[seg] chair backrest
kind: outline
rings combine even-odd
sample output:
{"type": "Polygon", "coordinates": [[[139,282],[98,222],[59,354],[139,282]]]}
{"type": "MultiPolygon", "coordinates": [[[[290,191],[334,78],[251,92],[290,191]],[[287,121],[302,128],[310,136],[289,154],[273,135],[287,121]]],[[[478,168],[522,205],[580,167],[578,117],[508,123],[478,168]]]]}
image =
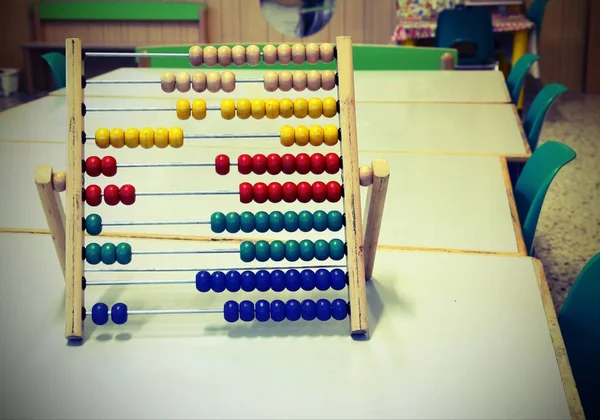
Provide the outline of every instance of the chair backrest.
{"type": "Polygon", "coordinates": [[[549,141],[540,146],[532,155],[524,166],[515,186],[514,192],[517,210],[523,233],[525,244],[529,255],[532,251],[535,232],[545,196],[554,178],[561,168],[576,157],[575,151],[565,144],[553,141],[549,141]]]}
{"type": "Polygon", "coordinates": [[[535,30],[539,41],[539,37],[541,30],[542,24],[546,6],[547,6],[548,0],[535,0],[528,8],[526,12],[526,17],[535,24],[535,30]]]}
{"type": "Polygon", "coordinates": [[[517,105],[524,80],[532,64],[541,59],[538,55],[528,53],[522,56],[513,66],[508,76],[506,81],[509,92],[510,93],[511,101],[514,105],[517,105]]]}
{"type": "Polygon", "coordinates": [[[523,126],[531,151],[535,151],[546,115],[554,101],[561,95],[567,91],[567,89],[564,85],[556,83],[552,83],[547,85],[537,94],[528,111],[523,122],[523,126]]]}
{"type": "Polygon", "coordinates": [[[565,344],[569,360],[586,419],[600,419],[600,252],[587,263],[572,286],[566,299],[558,315],[559,323],[565,344]]]}
{"type": "Polygon", "coordinates": [[[55,89],[60,89],[66,87],[66,60],[65,55],[55,52],[51,52],[42,55],[42,58],[46,61],[50,68],[52,73],[55,87],[55,89]]]}

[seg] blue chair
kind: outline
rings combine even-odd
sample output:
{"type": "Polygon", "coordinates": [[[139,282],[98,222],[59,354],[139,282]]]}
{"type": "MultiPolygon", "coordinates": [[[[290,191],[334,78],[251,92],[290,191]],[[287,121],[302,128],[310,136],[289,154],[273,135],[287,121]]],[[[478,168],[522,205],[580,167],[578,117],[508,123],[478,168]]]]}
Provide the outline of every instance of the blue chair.
{"type": "Polygon", "coordinates": [[[60,53],[54,52],[43,54],[42,57],[46,62],[49,66],[54,80],[55,89],[60,89],[66,87],[66,60],[65,55],[60,53]]]}
{"type": "Polygon", "coordinates": [[[558,319],[570,363],[586,419],[600,419],[600,253],[598,253],[586,264],[574,283],[558,315],[558,319]]]}
{"type": "Polygon", "coordinates": [[[531,151],[534,152],[537,146],[542,127],[548,111],[555,100],[561,95],[567,92],[567,88],[561,84],[555,83],[547,85],[537,94],[528,111],[523,122],[523,126],[531,151]]]}
{"type": "Polygon", "coordinates": [[[541,59],[539,56],[534,54],[525,54],[518,60],[512,68],[506,80],[512,103],[516,106],[518,103],[522,86],[532,64],[541,59]]]}
{"type": "Polygon", "coordinates": [[[576,157],[575,151],[565,144],[553,141],[545,143],[536,150],[525,164],[515,186],[514,193],[518,214],[528,255],[533,255],[533,243],[537,225],[546,193],[559,170],[576,157]]]}
{"type": "Polygon", "coordinates": [[[525,14],[526,17],[535,24],[535,30],[539,41],[542,24],[546,6],[547,6],[548,0],[535,0],[528,8],[525,14]]]}

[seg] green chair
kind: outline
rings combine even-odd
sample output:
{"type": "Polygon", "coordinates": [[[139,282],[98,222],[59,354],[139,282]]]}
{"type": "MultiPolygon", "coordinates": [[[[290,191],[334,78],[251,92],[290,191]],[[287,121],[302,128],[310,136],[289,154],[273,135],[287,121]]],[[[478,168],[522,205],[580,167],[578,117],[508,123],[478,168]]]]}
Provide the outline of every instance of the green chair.
{"type": "Polygon", "coordinates": [[[523,122],[523,128],[527,138],[531,151],[534,152],[536,148],[545,118],[549,109],[555,100],[561,95],[567,91],[567,88],[561,84],[555,83],[547,85],[537,94],[528,111],[523,122]]]}
{"type": "Polygon", "coordinates": [[[528,8],[526,12],[526,17],[535,24],[535,30],[539,41],[539,37],[541,30],[542,24],[546,6],[549,0],[535,0],[528,8]]]}
{"type": "Polygon", "coordinates": [[[532,64],[541,59],[539,56],[534,54],[525,54],[518,60],[512,68],[506,80],[512,103],[516,106],[518,103],[522,86],[526,76],[532,64]]]}
{"type": "Polygon", "coordinates": [[[55,52],[51,52],[42,55],[42,57],[46,62],[49,66],[54,80],[55,89],[60,89],[66,87],[66,60],[65,55],[60,53],[55,52]]]}
{"type": "Polygon", "coordinates": [[[600,252],[587,263],[574,283],[558,315],[558,319],[570,363],[586,419],[600,419],[600,252]]]}
{"type": "Polygon", "coordinates": [[[529,255],[533,255],[533,243],[539,217],[546,194],[554,178],[560,169],[576,157],[575,151],[565,144],[553,141],[548,141],[538,148],[524,166],[515,186],[514,192],[517,210],[523,233],[524,241],[529,255]]]}

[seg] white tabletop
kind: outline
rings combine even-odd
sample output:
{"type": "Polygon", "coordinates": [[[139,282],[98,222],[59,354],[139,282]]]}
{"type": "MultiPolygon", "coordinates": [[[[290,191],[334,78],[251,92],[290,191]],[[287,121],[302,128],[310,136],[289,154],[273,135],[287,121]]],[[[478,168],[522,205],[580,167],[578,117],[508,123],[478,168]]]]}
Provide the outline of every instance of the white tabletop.
{"type": "MultiPolygon", "coordinates": [[[[126,325],[95,327],[86,320],[87,341],[81,346],[67,346],[63,336],[63,284],[49,235],[0,235],[0,260],[4,274],[2,283],[0,328],[6,340],[2,340],[5,417],[50,418],[347,418],[393,418],[566,419],[570,414],[532,260],[520,257],[388,251],[378,253],[374,281],[367,285],[371,336],[369,341],[353,341],[347,334],[346,321],[227,324],[220,315],[150,316],[132,317],[126,325]]],[[[294,293],[198,294],[191,284],[176,286],[87,287],[85,305],[89,308],[99,300],[109,305],[122,300],[132,309],[221,308],[225,300],[323,297],[344,296],[344,291],[329,294],[312,292],[294,293]]],[[[191,267],[203,264],[195,257],[184,260],[157,256],[136,263],[143,267],[150,260],[155,267],[191,267]]],[[[199,248],[199,243],[130,240],[134,249],[199,248]]],[[[172,274],[173,278],[193,278],[194,272],[172,274]]],[[[113,276],[88,273],[88,281],[113,276]]],[[[224,262],[222,256],[209,259],[213,266],[224,262]]],[[[130,274],[118,274],[114,280],[133,278],[130,274]]]]}
{"type": "MultiPolygon", "coordinates": [[[[510,98],[502,72],[482,71],[355,71],[355,88],[357,102],[374,101],[477,103],[510,103],[510,98]]],[[[186,97],[199,97],[198,93],[191,91],[186,94],[167,94],[161,91],[159,82],[155,85],[141,84],[118,85],[114,84],[88,85],[85,90],[85,96],[142,97],[167,97],[174,95],[186,97]]],[[[216,95],[220,97],[272,97],[279,98],[311,95],[321,97],[329,95],[324,91],[283,92],[279,91],[270,93],[265,91],[262,83],[238,83],[234,92],[228,94],[221,91],[216,95]]],[[[160,75],[171,69],[138,68],[120,68],[90,80],[160,80],[160,75]]],[[[233,70],[237,79],[262,79],[265,71],[257,70],[233,70]]],[[[52,95],[64,95],[66,90],[62,89],[52,93],[52,95]]],[[[194,69],[178,69],[193,73],[194,69]]]]}

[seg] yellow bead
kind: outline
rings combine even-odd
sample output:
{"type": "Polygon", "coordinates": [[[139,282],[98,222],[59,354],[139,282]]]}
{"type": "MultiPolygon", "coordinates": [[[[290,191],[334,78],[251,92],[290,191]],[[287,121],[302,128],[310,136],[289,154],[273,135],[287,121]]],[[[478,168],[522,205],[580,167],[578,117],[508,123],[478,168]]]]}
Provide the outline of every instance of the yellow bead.
{"type": "Polygon", "coordinates": [[[256,99],[251,102],[251,113],[253,118],[256,119],[261,119],[265,116],[266,110],[266,108],[265,101],[261,99],[256,99]]]}
{"type": "Polygon", "coordinates": [[[125,144],[125,133],[123,129],[119,128],[113,128],[110,133],[110,143],[112,147],[117,148],[122,148],[125,144]]]}
{"type": "Polygon", "coordinates": [[[324,117],[330,118],[334,117],[337,113],[337,102],[334,98],[330,97],[327,97],[322,100],[322,112],[324,117]]]}
{"type": "Polygon", "coordinates": [[[279,108],[280,116],[284,118],[289,118],[293,116],[294,114],[294,104],[292,100],[287,98],[286,98],[279,100],[279,108]]]}
{"type": "Polygon", "coordinates": [[[294,100],[294,113],[295,117],[299,118],[303,118],[307,116],[308,114],[308,103],[306,99],[302,98],[298,98],[294,100]]]}
{"type": "Polygon", "coordinates": [[[293,127],[289,126],[286,125],[281,128],[280,133],[280,141],[282,145],[286,147],[290,147],[294,145],[295,141],[295,131],[293,127]]]}
{"type": "Polygon", "coordinates": [[[243,119],[247,119],[250,117],[251,113],[251,104],[250,100],[246,99],[240,99],[237,103],[237,114],[238,118],[243,119]]]}
{"type": "Polygon", "coordinates": [[[95,142],[97,146],[97,147],[102,148],[104,149],[109,147],[110,145],[110,130],[106,128],[101,128],[96,131],[95,136],[95,142]]]}
{"type": "Polygon", "coordinates": [[[177,101],[176,108],[177,118],[181,120],[188,120],[191,114],[190,104],[189,100],[181,99],[177,101]]]}
{"type": "Polygon", "coordinates": [[[266,113],[266,117],[269,119],[275,119],[279,117],[280,112],[279,105],[279,101],[276,99],[268,99],[265,101],[266,113]]]}
{"type": "Polygon", "coordinates": [[[135,128],[130,128],[126,130],[125,135],[125,145],[129,148],[133,148],[138,147],[140,142],[139,139],[139,130],[135,128]]]}
{"type": "Polygon", "coordinates": [[[324,139],[324,131],[322,127],[317,125],[313,125],[310,129],[309,134],[309,140],[312,146],[319,146],[323,143],[324,139]]]}
{"type": "Polygon", "coordinates": [[[230,120],[234,118],[235,116],[235,101],[232,99],[226,99],[221,101],[221,116],[226,120],[230,120]]]}
{"type": "Polygon", "coordinates": [[[168,137],[170,146],[174,148],[179,148],[183,146],[184,138],[183,130],[179,127],[172,127],[169,132],[169,136],[168,137]]]}
{"type": "Polygon", "coordinates": [[[195,99],[192,103],[192,115],[194,119],[199,120],[203,120],[206,116],[207,109],[206,102],[202,99],[195,99]]]}
{"type": "Polygon", "coordinates": [[[295,128],[295,143],[299,146],[306,146],[309,142],[309,130],[306,126],[300,125],[295,128]]]}
{"type": "Polygon", "coordinates": [[[166,148],[169,144],[169,132],[168,128],[160,127],[155,130],[154,137],[154,144],[159,148],[166,148]]]}
{"type": "Polygon", "coordinates": [[[154,131],[150,128],[142,128],[140,131],[139,139],[140,141],[140,145],[142,148],[149,149],[153,147],[154,145],[154,131]]]}
{"type": "Polygon", "coordinates": [[[315,119],[321,117],[323,113],[323,103],[321,99],[319,98],[311,98],[308,102],[308,113],[310,117],[311,118],[315,119]]]}
{"type": "Polygon", "coordinates": [[[324,143],[328,146],[333,146],[337,144],[338,140],[338,129],[336,126],[332,125],[328,125],[323,128],[324,134],[324,143]]]}

